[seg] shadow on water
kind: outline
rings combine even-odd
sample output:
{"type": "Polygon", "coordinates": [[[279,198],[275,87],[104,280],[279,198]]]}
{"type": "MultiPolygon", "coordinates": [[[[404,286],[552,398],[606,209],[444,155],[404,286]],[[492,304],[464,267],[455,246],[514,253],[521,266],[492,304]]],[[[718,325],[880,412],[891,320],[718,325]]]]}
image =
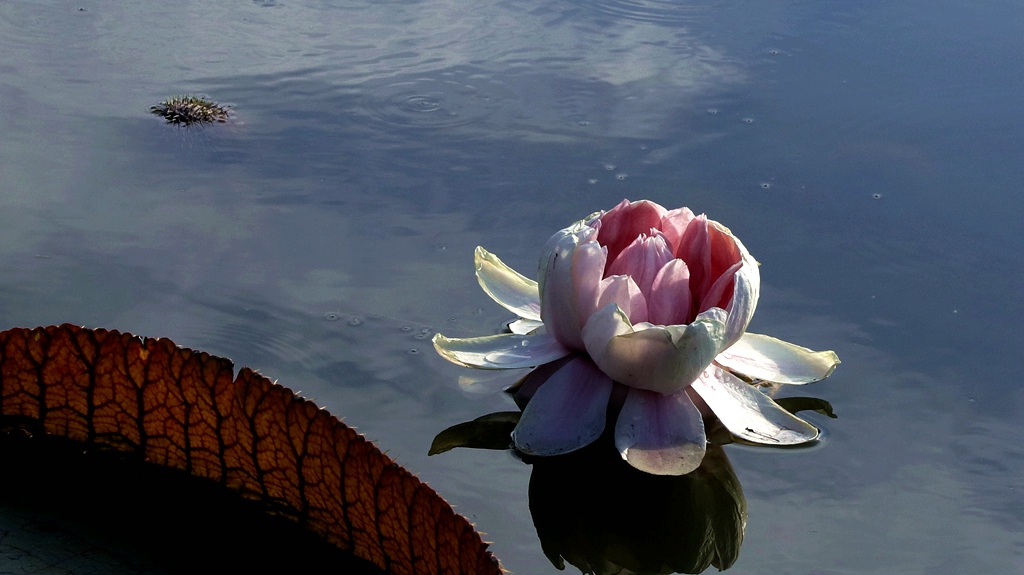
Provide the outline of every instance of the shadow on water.
{"type": "Polygon", "coordinates": [[[140,462],[120,453],[99,450],[83,453],[80,444],[53,438],[34,438],[0,432],[3,472],[0,476],[0,561],[5,571],[24,573],[105,573],[111,575],[197,573],[205,574],[274,572],[287,573],[316,573],[339,570],[360,575],[379,575],[382,571],[339,550],[286,518],[267,515],[256,502],[243,500],[234,493],[210,481],[192,477],[186,473],[140,462]]]}

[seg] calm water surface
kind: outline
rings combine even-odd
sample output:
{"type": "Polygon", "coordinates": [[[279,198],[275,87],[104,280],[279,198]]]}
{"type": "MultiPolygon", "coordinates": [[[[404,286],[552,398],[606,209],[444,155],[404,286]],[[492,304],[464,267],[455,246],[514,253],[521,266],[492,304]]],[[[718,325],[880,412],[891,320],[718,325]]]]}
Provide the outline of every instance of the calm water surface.
{"type": "Polygon", "coordinates": [[[808,416],[827,433],[821,448],[788,452],[727,448],[748,500],[750,521],[734,574],[1024,573],[1024,394],[1018,385],[1024,311],[1024,193],[1024,7],[1015,2],[711,2],[686,4],[664,0],[266,2],[7,2],[0,4],[0,309],[2,327],[70,322],[162,337],[252,366],[340,415],[432,486],[484,532],[506,567],[519,575],[557,572],[541,552],[526,500],[531,469],[504,452],[456,451],[428,458],[429,439],[444,427],[513,406],[502,394],[463,392],[456,382],[467,372],[436,357],[428,341],[435,331],[462,337],[497,331],[508,315],[481,292],[473,276],[472,249],[481,244],[529,276],[550,233],[626,197],[688,206],[728,225],[762,264],[763,292],[751,330],[839,354],[844,364],[827,381],[801,391],[832,401],[840,419],[808,416]],[[178,130],[147,114],[150,105],[184,92],[204,94],[234,107],[229,124],[178,130]]]}

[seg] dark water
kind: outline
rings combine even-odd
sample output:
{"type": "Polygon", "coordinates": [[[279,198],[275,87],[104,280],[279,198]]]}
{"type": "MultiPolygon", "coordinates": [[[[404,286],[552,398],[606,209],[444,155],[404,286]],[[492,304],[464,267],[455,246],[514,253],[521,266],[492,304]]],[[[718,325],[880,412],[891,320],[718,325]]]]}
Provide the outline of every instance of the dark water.
{"type": "Polygon", "coordinates": [[[1014,2],[674,2],[667,0],[479,2],[233,2],[229,3],[5,2],[0,7],[0,320],[4,327],[70,322],[163,337],[252,366],[339,414],[441,493],[484,532],[506,567],[519,575],[556,572],[541,552],[526,500],[531,468],[502,452],[456,451],[427,458],[430,437],[449,425],[513,406],[502,394],[462,392],[457,379],[469,373],[436,357],[428,340],[437,330],[456,337],[494,332],[509,317],[480,291],[473,276],[472,249],[481,244],[530,276],[547,236],[576,219],[628,197],[692,208],[728,225],[761,263],[763,292],[751,330],[838,353],[843,363],[832,377],[803,391],[832,401],[840,419],[809,416],[828,434],[821,448],[791,452],[726,449],[750,506],[746,540],[732,572],[821,574],[1010,573],[1024,572],[1024,450],[1019,443],[1024,397],[1018,386],[1024,312],[1024,185],[1024,7],[1014,2]],[[200,93],[233,106],[229,124],[186,130],[163,125],[146,111],[168,95],[200,93]]]}

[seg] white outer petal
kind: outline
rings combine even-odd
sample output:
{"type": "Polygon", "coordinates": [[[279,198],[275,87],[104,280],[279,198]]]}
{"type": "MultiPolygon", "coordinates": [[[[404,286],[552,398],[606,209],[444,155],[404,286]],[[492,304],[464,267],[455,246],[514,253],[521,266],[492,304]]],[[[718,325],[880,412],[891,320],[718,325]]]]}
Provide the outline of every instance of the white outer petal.
{"type": "Polygon", "coordinates": [[[727,371],[712,364],[692,386],[728,430],[737,437],[756,443],[777,446],[802,444],[816,439],[819,434],[818,429],[780,407],[767,396],[727,371]]]}
{"type": "Polygon", "coordinates": [[[560,231],[548,241],[549,249],[541,260],[541,270],[539,286],[541,302],[541,318],[549,332],[568,348],[582,350],[581,324],[573,281],[572,269],[573,255],[578,245],[586,241],[597,232],[592,228],[579,223],[573,226],[560,231]]]}
{"type": "Polygon", "coordinates": [[[515,334],[524,335],[532,333],[544,326],[543,321],[521,318],[520,319],[509,322],[508,327],[511,332],[515,334]]]}
{"type": "Polygon", "coordinates": [[[622,457],[635,468],[655,475],[682,475],[692,472],[700,466],[704,456],[707,442],[701,414],[684,390],[668,396],[646,390],[630,389],[626,398],[615,427],[615,444],[622,457]]]}
{"type": "Polygon", "coordinates": [[[588,354],[601,369],[615,380],[631,387],[670,394],[686,387],[696,379],[722,349],[725,343],[726,312],[718,308],[708,309],[687,326],[654,326],[648,323],[638,324],[636,329],[617,305],[609,304],[590,318],[583,330],[583,338],[588,354]]]}
{"type": "Polygon", "coordinates": [[[840,361],[834,351],[815,351],[765,335],[749,333],[744,333],[740,340],[715,358],[715,363],[732,371],[754,379],[783,384],[805,384],[821,380],[829,376],[840,361]]]}
{"type": "Polygon", "coordinates": [[[709,225],[713,225],[730,236],[736,244],[740,252],[743,263],[742,267],[734,275],[734,287],[733,296],[727,308],[728,318],[726,329],[726,347],[730,346],[740,339],[750,322],[754,313],[759,296],[760,286],[760,279],[758,265],[739,239],[734,236],[729,229],[716,221],[709,220],[709,225]]]}
{"type": "Polygon", "coordinates": [[[550,335],[546,333],[524,334],[504,334],[472,338],[449,338],[437,333],[432,340],[437,353],[452,362],[463,366],[484,369],[512,369],[537,366],[563,357],[571,353],[550,335]]]}
{"type": "MultiPolygon", "coordinates": [[[[575,235],[586,229],[594,230],[587,224],[587,220],[580,220],[552,235],[546,243],[542,250],[542,256],[539,262],[538,273],[538,280],[540,292],[543,293],[544,279],[549,258],[551,253],[562,239],[568,235],[575,235]]],[[[588,239],[593,236],[588,235],[588,239]]]]}
{"type": "Polygon", "coordinates": [[[529,373],[524,371],[516,370],[477,370],[467,371],[463,370],[458,379],[458,385],[462,391],[471,394],[493,394],[512,385],[529,373]]]}
{"type": "Polygon", "coordinates": [[[494,301],[520,317],[540,321],[540,296],[537,282],[527,278],[506,265],[497,257],[478,245],[474,254],[476,273],[480,286],[494,301]]]}

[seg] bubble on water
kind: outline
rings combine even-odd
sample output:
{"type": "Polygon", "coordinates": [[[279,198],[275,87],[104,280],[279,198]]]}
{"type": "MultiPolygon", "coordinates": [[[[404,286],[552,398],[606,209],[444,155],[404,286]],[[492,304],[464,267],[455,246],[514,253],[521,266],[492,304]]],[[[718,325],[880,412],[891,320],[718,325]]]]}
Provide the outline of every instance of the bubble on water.
{"type": "Polygon", "coordinates": [[[416,348],[409,348],[407,352],[408,354],[415,355],[420,353],[418,349],[416,348]]]}
{"type": "Polygon", "coordinates": [[[404,325],[400,327],[400,331],[404,332],[408,332],[412,331],[412,326],[406,325],[404,325]]]}
{"type": "Polygon", "coordinates": [[[589,125],[589,122],[585,120],[582,120],[578,122],[579,127],[580,126],[582,126],[584,127],[589,125]]]}
{"type": "Polygon", "coordinates": [[[743,118],[742,121],[747,124],[750,124],[754,123],[755,120],[753,118],[747,117],[748,118],[743,118]]]}
{"type": "Polygon", "coordinates": [[[449,323],[454,323],[458,322],[458,318],[456,317],[450,317],[448,320],[449,323]]]}
{"type": "Polygon", "coordinates": [[[719,110],[714,108],[711,108],[707,110],[707,113],[711,115],[717,115],[719,112],[719,110]]]}
{"type": "Polygon", "coordinates": [[[872,193],[872,198],[877,200],[882,198],[882,194],[878,193],[874,193],[873,195],[872,193]]]}
{"type": "Polygon", "coordinates": [[[610,171],[614,170],[616,166],[613,164],[605,164],[604,167],[605,170],[610,171]]]}
{"type": "Polygon", "coordinates": [[[348,325],[353,326],[358,326],[364,324],[364,319],[359,316],[352,316],[347,321],[348,325]]]}
{"type": "Polygon", "coordinates": [[[778,55],[780,51],[773,49],[769,51],[770,56],[771,55],[778,55]]]}
{"type": "Polygon", "coordinates": [[[324,315],[324,319],[328,321],[337,321],[341,319],[341,315],[337,313],[333,312],[329,312],[325,314],[324,315]]]}
{"type": "Polygon", "coordinates": [[[592,185],[598,183],[598,181],[599,180],[591,178],[593,179],[588,179],[588,183],[592,185]]]}
{"type": "Polygon", "coordinates": [[[625,180],[628,176],[628,174],[624,173],[619,173],[615,175],[616,179],[620,181],[625,180]]]}
{"type": "Polygon", "coordinates": [[[771,184],[767,182],[762,182],[759,186],[763,189],[769,189],[771,186],[771,184]]]}

